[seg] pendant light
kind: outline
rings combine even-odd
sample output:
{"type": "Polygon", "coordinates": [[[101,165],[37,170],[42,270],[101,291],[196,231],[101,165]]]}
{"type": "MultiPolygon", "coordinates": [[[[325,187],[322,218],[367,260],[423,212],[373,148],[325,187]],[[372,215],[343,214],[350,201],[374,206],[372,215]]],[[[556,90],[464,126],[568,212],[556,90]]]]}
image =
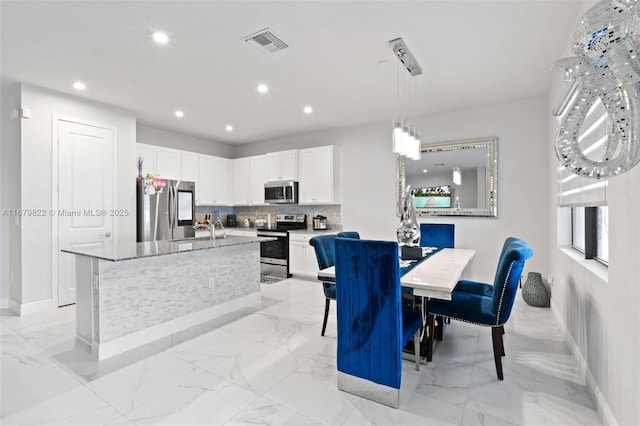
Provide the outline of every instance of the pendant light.
{"type": "Polygon", "coordinates": [[[453,182],[454,184],[459,186],[462,182],[460,181],[462,180],[461,171],[460,167],[456,166],[454,166],[453,169],[453,182]]]}
{"type": "MultiPolygon", "coordinates": [[[[392,121],[392,148],[393,152],[404,157],[416,160],[421,159],[421,143],[419,138],[417,129],[406,119],[400,119],[399,112],[397,118],[392,121]]],[[[411,85],[413,81],[411,78],[421,74],[422,70],[402,39],[399,38],[389,41],[389,45],[399,60],[405,67],[410,74],[410,87],[409,91],[411,105],[411,85]]],[[[399,70],[399,69],[397,64],[397,102],[398,110],[400,110],[399,70]]],[[[403,78],[405,88],[406,90],[406,80],[403,78]]],[[[405,89],[403,95],[406,101],[405,89]]]]}

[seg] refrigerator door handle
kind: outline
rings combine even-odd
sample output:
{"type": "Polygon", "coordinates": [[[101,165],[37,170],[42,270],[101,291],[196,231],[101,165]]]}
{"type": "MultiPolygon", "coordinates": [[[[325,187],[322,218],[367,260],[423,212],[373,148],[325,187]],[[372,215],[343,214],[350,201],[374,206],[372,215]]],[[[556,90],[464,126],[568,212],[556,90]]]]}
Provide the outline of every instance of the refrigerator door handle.
{"type": "Polygon", "coordinates": [[[174,189],[172,184],[168,185],[168,210],[169,228],[172,230],[174,227],[174,189]]]}

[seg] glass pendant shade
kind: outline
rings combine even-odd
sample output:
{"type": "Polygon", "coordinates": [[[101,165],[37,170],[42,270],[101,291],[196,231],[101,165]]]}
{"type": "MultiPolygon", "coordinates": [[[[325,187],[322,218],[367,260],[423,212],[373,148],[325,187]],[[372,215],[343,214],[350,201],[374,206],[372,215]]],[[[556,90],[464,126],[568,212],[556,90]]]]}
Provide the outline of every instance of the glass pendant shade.
{"type": "Polygon", "coordinates": [[[403,130],[402,126],[402,122],[399,118],[393,121],[392,142],[393,140],[393,152],[397,154],[402,154],[402,134],[403,130]]]}
{"type": "Polygon", "coordinates": [[[411,158],[414,160],[420,160],[421,158],[421,141],[418,133],[416,129],[414,137],[415,137],[415,144],[413,154],[411,158]]]}
{"type": "Polygon", "coordinates": [[[415,128],[412,128],[410,132],[410,145],[408,150],[407,151],[406,156],[411,159],[417,159],[417,157],[419,149],[418,147],[419,145],[418,141],[416,137],[416,133],[415,128]]]}
{"type": "Polygon", "coordinates": [[[401,140],[402,140],[402,145],[401,147],[402,149],[400,153],[401,155],[406,156],[411,143],[410,138],[410,129],[408,123],[405,122],[403,129],[401,140]]]}
{"type": "Polygon", "coordinates": [[[461,169],[457,166],[456,165],[453,169],[453,183],[456,185],[461,185],[461,169]]]}

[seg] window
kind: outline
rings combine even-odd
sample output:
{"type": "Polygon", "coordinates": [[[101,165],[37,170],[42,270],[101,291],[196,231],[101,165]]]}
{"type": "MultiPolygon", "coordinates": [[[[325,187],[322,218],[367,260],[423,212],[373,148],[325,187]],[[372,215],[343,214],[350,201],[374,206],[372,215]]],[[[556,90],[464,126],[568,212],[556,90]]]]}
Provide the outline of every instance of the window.
{"type": "Polygon", "coordinates": [[[608,266],[609,257],[608,232],[608,206],[602,206],[600,207],[571,207],[571,239],[572,247],[584,253],[586,259],[594,259],[608,266]]]}
{"type": "Polygon", "coordinates": [[[571,223],[572,247],[584,253],[585,249],[585,214],[584,216],[585,209],[580,207],[573,207],[571,210],[571,223]]]}
{"type": "Polygon", "coordinates": [[[595,258],[603,263],[608,264],[609,260],[609,246],[608,241],[609,237],[608,232],[608,207],[597,207],[597,218],[596,222],[597,226],[596,247],[596,253],[595,258]]]}

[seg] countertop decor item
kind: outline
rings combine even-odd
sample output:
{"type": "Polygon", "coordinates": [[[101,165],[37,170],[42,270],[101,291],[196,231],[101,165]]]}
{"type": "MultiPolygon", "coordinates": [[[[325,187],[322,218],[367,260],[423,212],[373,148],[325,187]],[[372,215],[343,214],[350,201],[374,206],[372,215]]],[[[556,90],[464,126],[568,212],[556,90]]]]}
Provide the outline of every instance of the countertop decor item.
{"type": "Polygon", "coordinates": [[[420,238],[420,229],[416,219],[416,211],[414,202],[414,198],[411,191],[411,186],[407,185],[402,201],[402,210],[401,219],[397,229],[397,238],[400,246],[410,246],[408,247],[418,246],[420,238]]]}
{"type": "Polygon", "coordinates": [[[550,307],[550,296],[549,291],[543,282],[541,274],[537,272],[528,272],[527,279],[523,286],[522,291],[523,298],[527,304],[537,307],[550,307]]]}

